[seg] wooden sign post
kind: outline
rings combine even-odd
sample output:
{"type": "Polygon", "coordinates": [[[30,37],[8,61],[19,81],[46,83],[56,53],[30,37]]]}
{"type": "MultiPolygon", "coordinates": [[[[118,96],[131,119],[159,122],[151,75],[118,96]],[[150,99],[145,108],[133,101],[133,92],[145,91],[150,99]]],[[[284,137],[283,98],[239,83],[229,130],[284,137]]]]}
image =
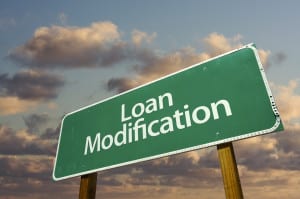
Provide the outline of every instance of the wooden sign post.
{"type": "Polygon", "coordinates": [[[228,142],[230,143],[226,143],[217,145],[218,154],[223,180],[226,198],[229,199],[243,199],[243,195],[240,181],[234,151],[233,147],[232,142],[228,142]]]}
{"type": "Polygon", "coordinates": [[[81,176],[80,189],[79,195],[79,199],[95,199],[96,193],[97,177],[97,173],[93,173],[89,174],[81,176]]]}

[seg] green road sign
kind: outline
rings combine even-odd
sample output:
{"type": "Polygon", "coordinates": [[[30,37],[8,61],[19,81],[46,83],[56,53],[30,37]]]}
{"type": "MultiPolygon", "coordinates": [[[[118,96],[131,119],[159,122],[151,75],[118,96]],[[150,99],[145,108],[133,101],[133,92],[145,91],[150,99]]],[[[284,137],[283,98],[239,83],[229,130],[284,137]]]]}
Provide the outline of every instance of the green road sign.
{"type": "Polygon", "coordinates": [[[283,129],[277,109],[256,50],[253,45],[248,45],[240,49],[235,50],[201,63],[197,64],[178,72],[105,100],[80,109],[65,116],[62,122],[53,175],[54,181],[82,175],[89,173],[139,162],[206,147],[281,130],[283,129]]]}

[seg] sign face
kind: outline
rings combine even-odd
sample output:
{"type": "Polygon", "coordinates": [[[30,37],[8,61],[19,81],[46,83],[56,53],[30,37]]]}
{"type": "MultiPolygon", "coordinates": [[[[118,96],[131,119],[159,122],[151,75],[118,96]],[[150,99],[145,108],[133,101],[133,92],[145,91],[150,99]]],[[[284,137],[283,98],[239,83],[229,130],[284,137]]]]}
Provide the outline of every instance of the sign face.
{"type": "Polygon", "coordinates": [[[62,122],[53,175],[53,180],[59,180],[139,162],[206,147],[281,130],[284,130],[277,109],[256,50],[253,45],[248,45],[241,48],[195,65],[142,86],[105,100],[91,105],[66,115],[62,122]]]}

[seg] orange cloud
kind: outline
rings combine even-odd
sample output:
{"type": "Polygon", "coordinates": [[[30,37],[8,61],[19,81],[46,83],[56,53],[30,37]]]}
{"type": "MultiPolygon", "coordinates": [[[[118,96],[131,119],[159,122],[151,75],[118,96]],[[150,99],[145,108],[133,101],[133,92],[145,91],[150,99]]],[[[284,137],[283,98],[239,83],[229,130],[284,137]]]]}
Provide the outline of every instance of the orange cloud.
{"type": "Polygon", "coordinates": [[[27,100],[23,100],[16,97],[0,97],[0,115],[13,115],[19,113],[26,112],[27,110],[35,108],[38,104],[38,102],[37,101],[27,100]]]}
{"type": "Polygon", "coordinates": [[[300,104],[300,95],[296,93],[296,89],[300,86],[298,86],[299,82],[296,80],[291,80],[287,86],[271,84],[272,87],[275,91],[275,95],[276,99],[279,109],[281,115],[284,122],[289,123],[298,121],[298,125],[299,124],[300,117],[300,108],[299,110],[300,104]]]}
{"type": "MultiPolygon", "coordinates": [[[[134,77],[126,78],[111,79],[108,83],[108,89],[115,89],[120,92],[133,88],[174,72],[197,63],[208,59],[237,48],[243,46],[241,42],[241,35],[237,35],[232,38],[226,38],[224,35],[216,33],[212,33],[203,39],[204,47],[206,52],[198,53],[195,48],[191,47],[187,47],[176,51],[161,55],[153,52],[154,51],[145,51],[142,53],[137,55],[137,60],[141,61],[140,65],[143,66],[134,77]]],[[[271,52],[259,49],[259,53],[261,60],[263,64],[267,62],[268,56],[271,52]]]]}
{"type": "Polygon", "coordinates": [[[144,32],[137,30],[133,30],[132,33],[132,41],[134,45],[139,46],[140,46],[143,41],[147,42],[145,43],[150,43],[156,38],[157,34],[155,33],[153,33],[150,35],[145,32],[144,32]]]}
{"type": "Polygon", "coordinates": [[[11,59],[28,66],[41,67],[53,66],[76,67],[90,67],[99,64],[103,66],[106,66],[120,59],[120,55],[116,56],[117,53],[121,53],[123,45],[120,39],[120,34],[116,25],[110,22],[96,22],[87,27],[63,26],[40,27],[36,30],[32,38],[23,45],[19,46],[12,51],[9,55],[11,59]]]}

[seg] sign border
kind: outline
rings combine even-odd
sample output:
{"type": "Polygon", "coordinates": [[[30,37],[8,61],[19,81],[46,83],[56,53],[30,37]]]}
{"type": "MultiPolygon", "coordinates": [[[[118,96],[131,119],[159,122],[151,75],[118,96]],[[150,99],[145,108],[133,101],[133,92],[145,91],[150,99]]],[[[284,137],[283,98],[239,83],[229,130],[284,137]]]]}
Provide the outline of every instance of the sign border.
{"type": "Polygon", "coordinates": [[[56,155],[54,162],[54,167],[52,175],[53,180],[57,181],[71,178],[96,172],[110,169],[128,165],[132,164],[146,161],[160,158],[185,152],[191,151],[218,145],[219,144],[235,141],[256,136],[270,133],[275,131],[280,125],[281,121],[277,107],[265,74],[264,69],[261,62],[259,57],[258,52],[253,43],[251,43],[244,46],[217,56],[195,64],[180,70],[157,79],[136,87],[127,91],[123,92],[113,96],[84,107],[69,113],[64,116],[62,120],[58,142],[57,146],[56,155]],[[222,57],[235,52],[247,48],[251,49],[254,53],[267,93],[269,97],[271,107],[276,118],[273,126],[268,129],[266,129],[241,135],[212,142],[182,149],[160,154],[134,160],[95,169],[90,170],[62,177],[56,177],[55,172],[57,160],[57,155],[59,151],[61,137],[64,121],[66,117],[80,111],[118,97],[131,92],[138,89],[154,83],[161,80],[174,75],[198,66],[205,63],[222,57]]]}

